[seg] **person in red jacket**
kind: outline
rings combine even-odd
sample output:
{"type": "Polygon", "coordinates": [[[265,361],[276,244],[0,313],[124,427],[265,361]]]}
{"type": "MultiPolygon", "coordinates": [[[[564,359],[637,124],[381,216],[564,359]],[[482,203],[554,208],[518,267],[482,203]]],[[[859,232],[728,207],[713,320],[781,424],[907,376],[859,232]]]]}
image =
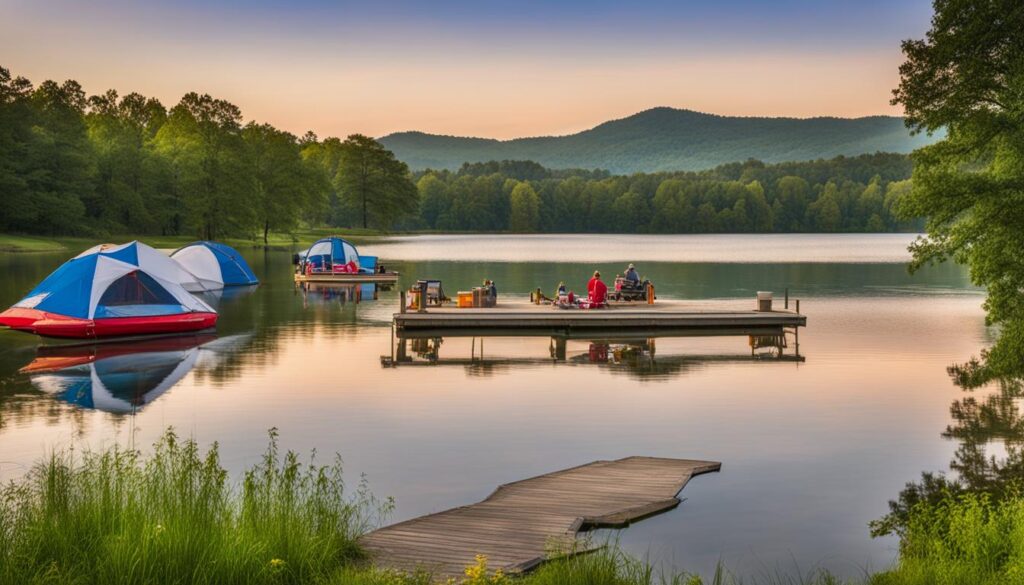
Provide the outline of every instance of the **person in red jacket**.
{"type": "Polygon", "coordinates": [[[593,276],[587,284],[588,294],[588,299],[592,306],[603,306],[607,295],[607,287],[601,279],[599,271],[595,271],[593,276]]]}

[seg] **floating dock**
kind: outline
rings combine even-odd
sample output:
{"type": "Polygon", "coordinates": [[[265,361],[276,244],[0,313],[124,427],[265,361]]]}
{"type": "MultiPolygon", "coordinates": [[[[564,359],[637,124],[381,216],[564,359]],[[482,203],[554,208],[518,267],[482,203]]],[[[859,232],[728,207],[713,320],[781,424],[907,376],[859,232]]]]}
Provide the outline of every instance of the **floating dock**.
{"type": "Polygon", "coordinates": [[[369,284],[392,285],[396,284],[399,278],[399,273],[395,272],[387,272],[383,273],[362,274],[354,273],[316,273],[308,274],[296,273],[293,280],[298,283],[339,284],[369,284]]]}
{"type": "MultiPolygon", "coordinates": [[[[760,336],[782,335],[788,329],[806,326],[806,316],[792,310],[757,311],[727,308],[717,309],[710,302],[658,301],[655,305],[616,303],[607,308],[586,310],[556,308],[549,305],[537,305],[527,302],[503,302],[492,308],[476,308],[432,307],[423,312],[409,311],[395,313],[393,319],[398,335],[439,336],[490,336],[557,335],[569,338],[584,338],[668,334],[680,336],[693,335],[739,335],[760,336]]],[[[737,304],[722,300],[726,307],[737,304]]]]}
{"type": "Polygon", "coordinates": [[[716,462],[646,457],[629,457],[613,461],[600,461],[504,485],[479,503],[417,518],[379,529],[361,537],[360,542],[377,566],[407,571],[421,569],[431,572],[434,578],[462,575],[465,568],[474,565],[476,554],[487,555],[489,569],[515,574],[531,569],[552,556],[589,550],[588,543],[579,541],[576,534],[592,528],[625,526],[632,522],[676,507],[680,502],[677,495],[694,475],[720,470],[721,464],[716,462]]]}

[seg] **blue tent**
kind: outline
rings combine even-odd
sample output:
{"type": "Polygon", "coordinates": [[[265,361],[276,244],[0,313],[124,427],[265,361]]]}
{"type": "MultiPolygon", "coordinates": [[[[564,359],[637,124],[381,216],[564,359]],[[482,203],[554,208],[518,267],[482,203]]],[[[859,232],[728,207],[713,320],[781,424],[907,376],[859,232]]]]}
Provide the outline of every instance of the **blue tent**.
{"type": "Polygon", "coordinates": [[[241,286],[258,284],[258,280],[242,256],[230,246],[213,241],[199,241],[187,245],[175,251],[171,256],[175,260],[198,280],[206,290],[214,290],[229,286],[241,286]]]}
{"type": "Polygon", "coordinates": [[[358,267],[360,273],[372,273],[376,270],[377,256],[361,256],[354,245],[341,237],[335,236],[318,240],[307,250],[299,254],[301,261],[312,266],[314,272],[329,271],[335,266],[353,263],[358,267]]]}
{"type": "Polygon", "coordinates": [[[27,296],[0,315],[0,325],[45,336],[64,337],[93,337],[180,332],[212,327],[216,321],[216,311],[187,291],[204,289],[180,264],[139,241],[121,245],[105,244],[93,247],[65,263],[35,287],[27,296]]]}

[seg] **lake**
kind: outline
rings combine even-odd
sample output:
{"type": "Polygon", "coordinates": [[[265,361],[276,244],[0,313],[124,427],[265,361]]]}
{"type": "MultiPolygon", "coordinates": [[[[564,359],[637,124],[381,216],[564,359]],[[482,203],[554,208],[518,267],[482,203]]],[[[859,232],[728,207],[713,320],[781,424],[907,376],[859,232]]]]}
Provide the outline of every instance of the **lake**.
{"type": "MultiPolygon", "coordinates": [[[[263,283],[256,289],[213,298],[221,314],[217,334],[208,338],[104,348],[101,355],[65,353],[67,367],[61,370],[31,335],[0,331],[0,480],[15,478],[51,449],[72,444],[148,446],[169,426],[204,443],[219,442],[225,462],[236,472],[256,462],[265,446],[268,428],[277,427],[285,448],[343,456],[351,484],[364,475],[375,495],[395,497],[394,521],[481,500],[500,484],[595,460],[641,455],[717,460],[723,471],[695,478],[685,489],[683,506],[613,534],[627,550],[677,568],[710,573],[719,559],[741,575],[827,568],[847,577],[887,566],[895,557],[895,539],[870,539],[866,523],[886,513],[888,501],[923,471],[947,471],[959,444],[941,436],[951,422],[950,407],[965,394],[951,383],[945,367],[977,354],[990,340],[981,305],[983,297],[961,267],[946,264],[908,275],[906,247],[914,235],[541,236],[413,236],[378,239],[359,247],[361,254],[376,254],[409,285],[418,277],[440,278],[450,296],[492,277],[503,297],[525,296],[538,285],[551,292],[560,279],[579,291],[594,268],[613,276],[630,260],[657,285],[658,296],[749,309],[759,289],[800,300],[809,325],[800,332],[801,361],[752,358],[746,337],[666,338],[631,345],[568,341],[565,361],[554,361],[549,338],[444,339],[437,346],[412,348],[418,361],[438,359],[432,367],[383,367],[382,357],[392,354],[391,314],[398,309],[398,290],[301,291],[292,286],[290,252],[242,250],[263,283]]],[[[77,250],[59,254],[0,255],[0,305],[9,306],[77,250]]]]}

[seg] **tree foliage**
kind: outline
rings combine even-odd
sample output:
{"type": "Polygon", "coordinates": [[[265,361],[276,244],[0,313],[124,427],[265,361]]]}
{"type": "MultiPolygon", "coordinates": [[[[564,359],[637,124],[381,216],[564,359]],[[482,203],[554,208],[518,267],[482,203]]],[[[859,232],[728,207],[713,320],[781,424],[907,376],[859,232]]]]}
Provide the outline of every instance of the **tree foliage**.
{"type": "Polygon", "coordinates": [[[419,214],[412,227],[443,230],[533,231],[578,233],[597,232],[616,233],[825,232],[890,231],[915,229],[921,221],[895,217],[893,209],[896,200],[907,191],[911,165],[905,155],[877,154],[858,157],[767,165],[755,160],[724,165],[708,171],[612,176],[602,172],[580,170],[550,171],[525,160],[463,165],[459,171],[426,171],[418,174],[419,214]],[[537,216],[535,224],[523,204],[526,185],[536,194],[537,216]]]}
{"type": "Polygon", "coordinates": [[[340,199],[341,188],[355,180],[355,169],[344,165],[369,152],[373,192],[366,206],[375,226],[391,229],[401,217],[416,212],[415,189],[403,164],[369,138],[354,136],[344,143],[336,137],[320,141],[310,132],[301,139],[270,125],[244,121],[238,106],[205,94],[189,93],[168,110],[160,101],[132,92],[121,97],[114,89],[88,98],[78,83],[45,81],[38,87],[0,67],[0,191],[5,205],[0,206],[0,231],[51,234],[191,234],[210,239],[230,235],[268,237],[269,231],[290,232],[301,223],[345,225],[355,223],[355,212],[340,199]]]}
{"type": "Polygon", "coordinates": [[[418,195],[415,184],[410,180],[408,167],[374,139],[360,134],[354,134],[341,144],[339,164],[334,180],[340,197],[349,205],[356,209],[363,228],[370,227],[371,223],[376,227],[387,227],[389,222],[417,211],[418,195]]]}
{"type": "Polygon", "coordinates": [[[987,288],[986,308],[989,322],[1000,326],[1000,335],[994,346],[975,365],[993,376],[1018,373],[1024,368],[1024,4],[1014,0],[936,0],[932,26],[923,40],[908,40],[902,44],[907,61],[900,67],[901,81],[892,102],[905,107],[908,124],[917,131],[946,130],[946,139],[915,151],[912,190],[897,206],[904,217],[927,216],[927,235],[913,245],[914,268],[928,263],[953,259],[969,266],[973,282],[987,288]]]}
{"type": "Polygon", "coordinates": [[[463,164],[457,171],[425,171],[414,174],[378,141],[361,135],[320,139],[310,131],[300,138],[267,124],[244,120],[238,106],[209,95],[190,93],[169,109],[154,98],[110,91],[88,98],[76,82],[33,84],[0,68],[0,191],[6,204],[0,208],[0,230],[8,232],[106,234],[127,233],[192,234],[209,239],[230,235],[268,238],[269,232],[289,232],[301,224],[396,229],[495,231],[671,233],[853,231],[888,231],[914,229],[920,220],[895,217],[898,200],[909,192],[910,160],[902,154],[879,154],[767,165],[756,160],[724,164],[706,171],[643,173],[615,176],[604,170],[550,169],[530,160],[506,160],[463,164]]]}

